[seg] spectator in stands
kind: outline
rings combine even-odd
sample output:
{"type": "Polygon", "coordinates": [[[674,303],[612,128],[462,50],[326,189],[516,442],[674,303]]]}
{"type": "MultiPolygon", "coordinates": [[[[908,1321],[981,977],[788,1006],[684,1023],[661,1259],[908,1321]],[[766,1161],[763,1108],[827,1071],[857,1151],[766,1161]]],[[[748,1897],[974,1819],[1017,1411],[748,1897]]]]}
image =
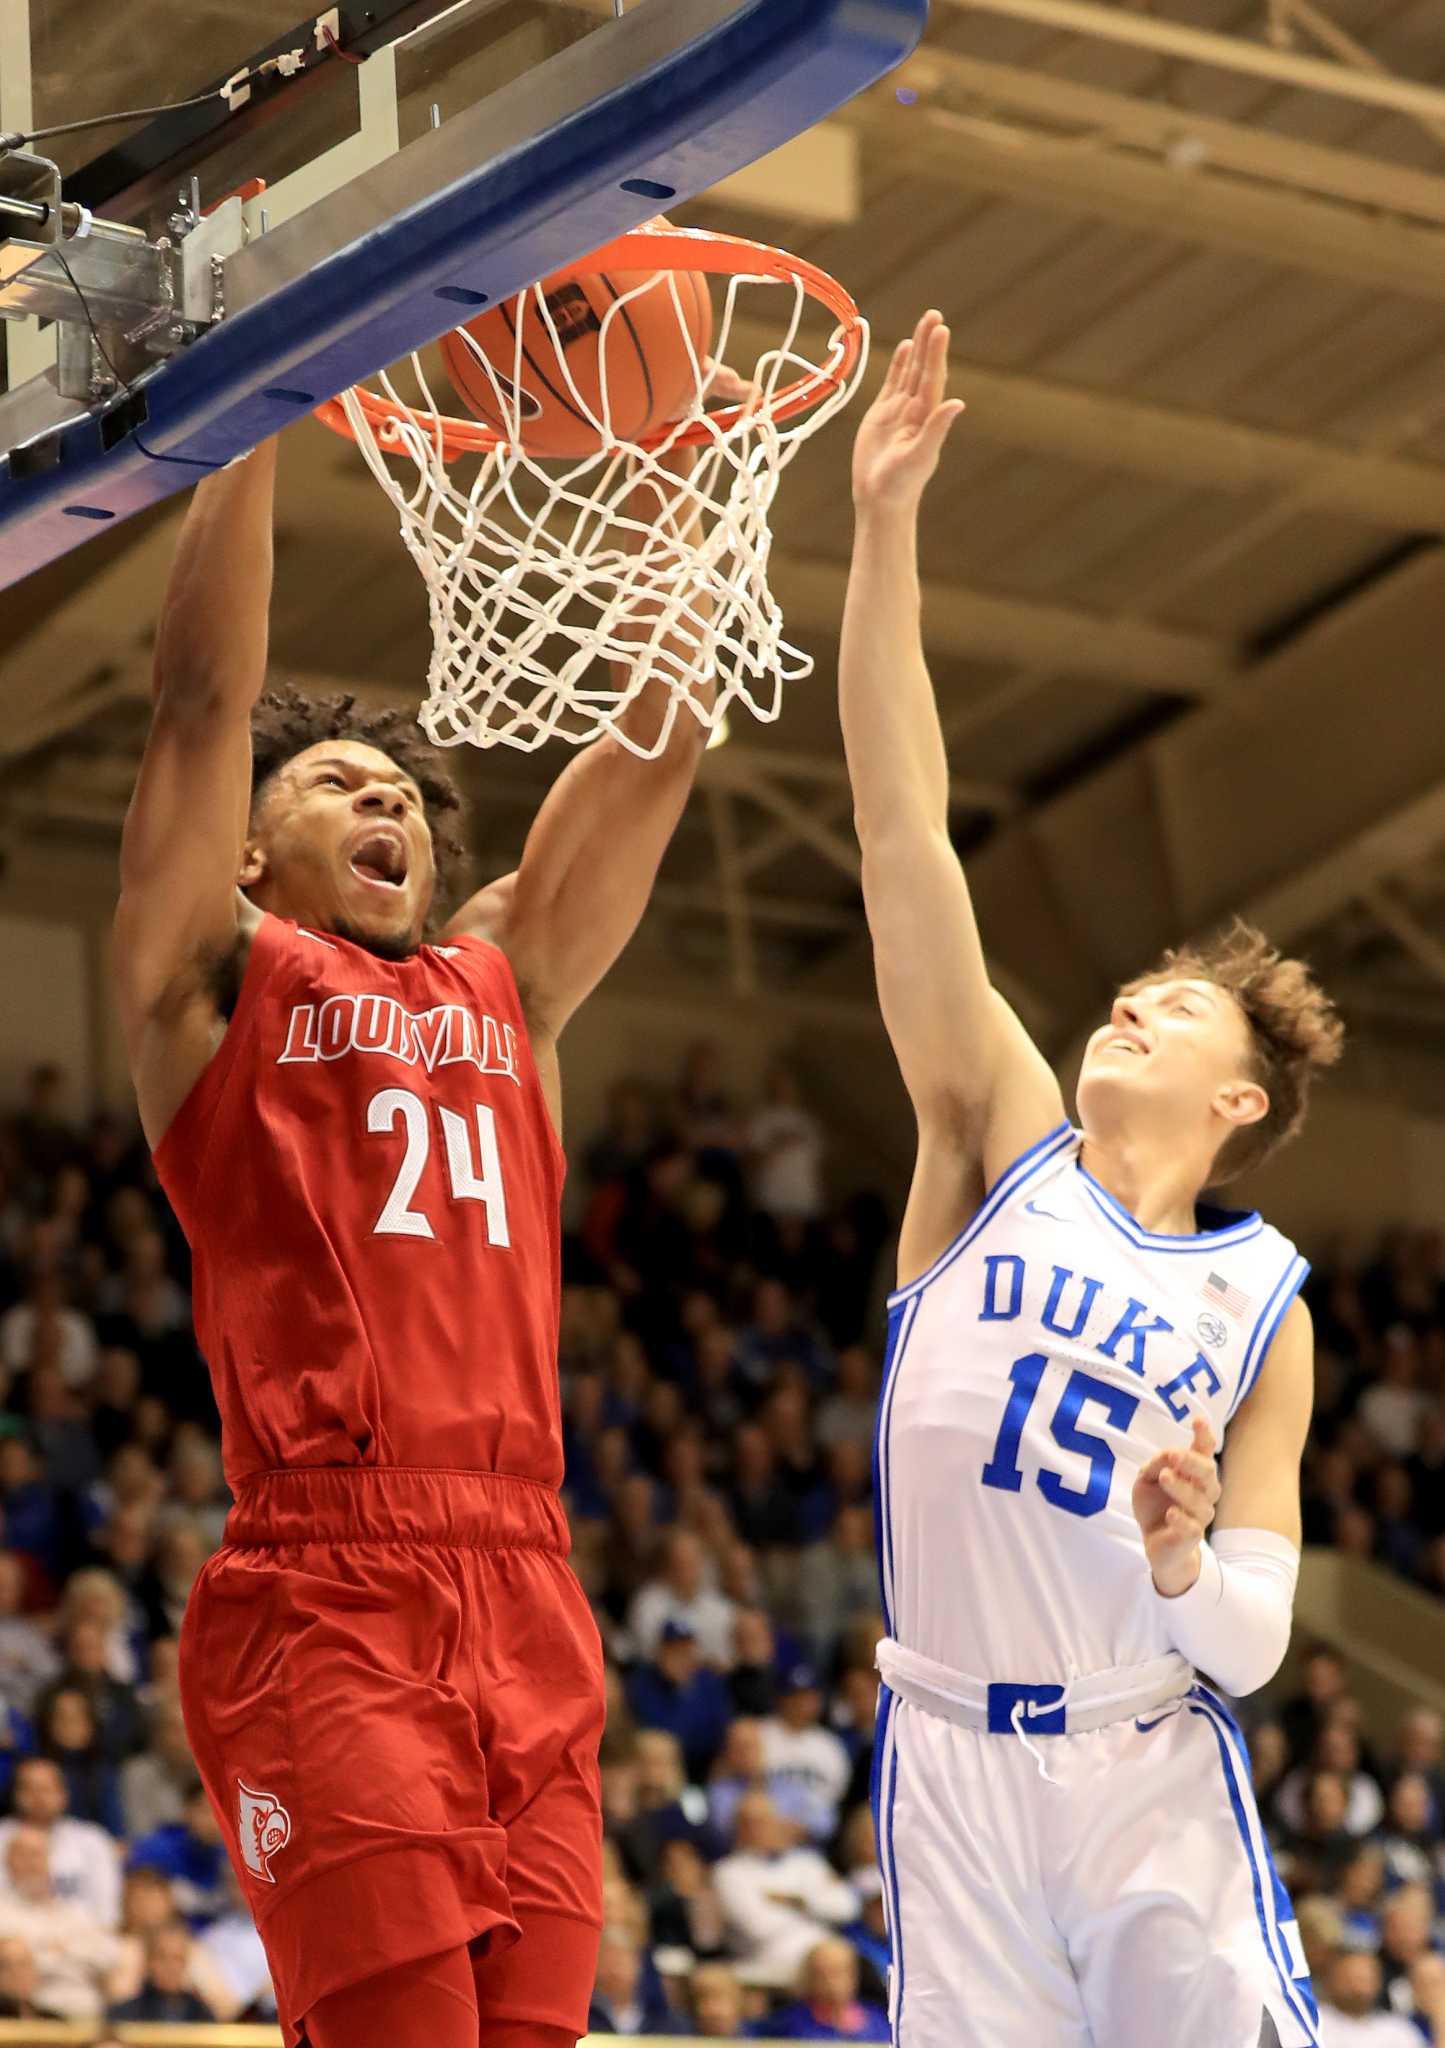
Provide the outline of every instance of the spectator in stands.
{"type": "Polygon", "coordinates": [[[877,1598],[877,1569],[871,1509],[865,1504],[853,1503],[839,1506],[827,1537],[808,1545],[800,1554],[792,1606],[793,1617],[820,1663],[828,1660],[847,1623],[855,1614],[872,1608],[877,1598]]]}
{"type": "Polygon", "coordinates": [[[21,1409],[50,1479],[67,1498],[78,1495],[98,1477],[101,1462],[89,1423],[88,1407],[82,1395],[68,1386],[58,1367],[38,1355],[27,1377],[21,1409]]]}
{"type": "Polygon", "coordinates": [[[112,2018],[163,2019],[171,2016],[161,2012],[129,2012],[118,2010],[144,1993],[150,1968],[150,1944],[161,1931],[180,1929],[188,1938],[184,1984],[203,2003],[205,2019],[232,2020],[243,2010],[214,1954],[191,1938],[177,1915],[173,1889],[162,1872],[143,1866],[127,1872],[124,1884],[121,1930],[121,1956],[108,1985],[112,2018]]]}
{"type": "Polygon", "coordinates": [[[1421,2035],[1407,2019],[1380,2009],[1382,1970],[1378,1956],[1366,1950],[1344,1948],[1335,1954],[1319,1987],[1321,2048],[1420,2048],[1421,2035]]]}
{"type": "Polygon", "coordinates": [[[1416,1451],[1429,1399],[1420,1386],[1421,1364],[1419,1340],[1407,1325],[1397,1323],[1386,1332],[1378,1376],[1361,1396],[1355,1414],[1378,1446],[1394,1459],[1407,1459],[1416,1451]]]}
{"type": "Polygon", "coordinates": [[[658,1728],[639,1731],[633,1744],[634,1816],[617,1838],[629,1873],[645,1886],[656,1882],[666,1846],[675,1840],[686,1840],[710,1862],[722,1853],[723,1839],[710,1821],[706,1794],[687,1783],[681,1746],[675,1736],[658,1728]]]}
{"type": "Polygon", "coordinates": [[[126,1837],[132,1840],[153,1834],[157,1829],[183,1822],[186,1801],[199,1781],[178,1698],[159,1700],[150,1717],[148,1746],[121,1766],[120,1791],[126,1837]]]}
{"type": "Polygon", "coordinates": [[[733,1603],[708,1583],[708,1560],[702,1545],[693,1534],[679,1529],[665,1541],[661,1574],[643,1583],[628,1609],[627,1629],[635,1654],[644,1659],[653,1657],[667,1622],[679,1623],[690,1631],[706,1661],[725,1670],[732,1659],[733,1603]]]}
{"type": "Polygon", "coordinates": [[[733,1837],[739,1804],[751,1792],[761,1792],[771,1800],[778,1817],[788,1825],[790,1841],[806,1840],[813,1803],[802,1781],[780,1773],[769,1773],[765,1757],[763,1723],[757,1718],[745,1716],[734,1720],[728,1729],[724,1747],[715,1764],[708,1791],[709,1810],[716,1832],[726,1840],[733,1837]]]}
{"type": "Polygon", "coordinates": [[[745,1716],[766,1716],[773,1712],[776,1700],[778,1669],[776,1638],[772,1622],[763,1607],[748,1605],[735,1609],[732,1645],[731,1668],[728,1675],[729,1690],[735,1710],[745,1716]]]}
{"type": "Polygon", "coordinates": [[[817,1440],[825,1450],[840,1442],[852,1442],[871,1457],[879,1388],[879,1378],[870,1355],[861,1345],[851,1345],[839,1352],[834,1389],[822,1403],[818,1415],[816,1429],[817,1440]]]}
{"type": "Polygon", "coordinates": [[[1440,1819],[1435,1810],[1428,1781],[1422,1774],[1407,1772],[1396,1778],[1390,1792],[1386,1822],[1379,1841],[1389,1887],[1433,1884],[1442,1831],[1440,1819]]]}
{"type": "Polygon", "coordinates": [[[87,1694],[71,1685],[50,1689],[40,1710],[37,1729],[39,1752],[59,1766],[66,1781],[69,1811],[79,1819],[93,1822],[118,1838],[123,1832],[118,1769],[108,1754],[87,1694]]]}
{"type": "Polygon", "coordinates": [[[162,1523],[178,1518],[190,1520],[197,1531],[204,1551],[209,1555],[222,1541],[229,1498],[224,1482],[218,1447],[200,1434],[192,1423],[187,1434],[180,1434],[170,1463],[170,1494],[173,1505],[162,1510],[162,1523]]]}
{"type": "Polygon", "coordinates": [[[1313,1644],[1305,1650],[1300,1661],[1301,1691],[1286,1703],[1280,1718],[1287,1738],[1291,1762],[1304,1763],[1312,1753],[1331,1708],[1346,1696],[1347,1686],[1344,1664],[1336,1651],[1323,1644],[1313,1644]]]}
{"type": "Polygon", "coordinates": [[[173,1520],[162,1533],[156,1546],[152,1568],[138,1587],[138,1595],[146,1611],[148,1635],[178,1635],[191,1587],[207,1555],[204,1538],[194,1519],[187,1515],[173,1520]]]}
{"type": "Polygon", "coordinates": [[[672,1620],[664,1623],[654,1659],[635,1665],[628,1683],[628,1702],[640,1727],[665,1729],[679,1740],[689,1777],[695,1781],[704,1778],[723,1741],[729,1718],[730,1704],[723,1679],[703,1662],[696,1638],[687,1623],[672,1620]]]}
{"type": "Polygon", "coordinates": [[[1422,1536],[1427,1542],[1445,1533],[1445,1402],[1438,1401],[1421,1419],[1417,1448],[1406,1467],[1410,1477],[1415,1514],[1419,1522],[1422,1536]]]}
{"type": "Polygon", "coordinates": [[[59,2016],[39,2002],[39,1974],[34,1955],[25,1939],[12,1935],[0,1938],[0,2019],[53,2020],[59,2016]]]}
{"type": "Polygon", "coordinates": [[[641,1946],[633,1933],[620,1925],[610,1924],[603,1928],[595,1988],[588,2018],[589,2033],[633,2036],[667,2032],[671,2014],[659,1990],[649,1983],[641,1946]]]}
{"type": "Polygon", "coordinates": [[[1337,1773],[1346,1786],[1347,1797],[1344,1831],[1359,1839],[1374,1833],[1385,1816],[1385,1801],[1377,1780],[1361,1767],[1361,1744],[1355,1729],[1338,1716],[1331,1716],[1322,1727],[1309,1762],[1290,1772],[1279,1786],[1274,1808],[1285,1826],[1297,1832],[1304,1826],[1305,1805],[1310,1783],[1318,1771],[1337,1773]]]}
{"type": "Polygon", "coordinates": [[[112,2004],[109,2016],[113,2021],[182,2024],[210,2024],[218,2017],[213,2007],[190,1986],[195,1937],[183,1921],[175,1920],[151,1931],[144,1939],[145,1967],[141,1989],[131,1997],[112,2004]]]}
{"type": "Polygon", "coordinates": [[[24,1299],[0,1315],[0,1362],[13,1376],[28,1372],[42,1364],[53,1365],[59,1373],[63,1387],[83,1391],[93,1379],[97,1361],[96,1331],[88,1318],[71,1305],[65,1281],[59,1271],[42,1267],[31,1273],[24,1299]]]}
{"type": "Polygon", "coordinates": [[[737,1350],[738,1367],[744,1381],[760,1394],[782,1365],[796,1364],[802,1367],[810,1385],[818,1385],[824,1377],[825,1351],[816,1335],[803,1323],[785,1286],[775,1279],[763,1278],[754,1289],[751,1320],[739,1332],[737,1350]]]}
{"type": "Polygon", "coordinates": [[[796,1788],[806,1829],[814,1841],[826,1844],[836,1828],[841,1803],[849,1785],[853,1769],[841,1738],[821,1724],[822,1696],[817,1671],[810,1665],[798,1662],[781,1679],[776,1714],[762,1723],[763,1756],[770,1780],[787,1780],[796,1788]]]}
{"type": "Polygon", "coordinates": [[[796,1545],[799,1539],[798,1510],[795,1497],[779,1475],[774,1449],[766,1432],[754,1423],[740,1425],[734,1436],[734,1472],[730,1503],[737,1530],[746,1543],[761,1551],[796,1545]]]}
{"type": "Polygon", "coordinates": [[[733,1969],[726,1962],[707,1962],[698,1965],[689,1979],[688,2002],[695,2037],[732,2042],[744,2034],[746,2025],[743,1989],[733,1969]]]}
{"type": "Polygon", "coordinates": [[[59,1766],[52,1759],[37,1757],[23,1760],[17,1769],[13,1793],[14,1817],[0,1821],[0,1897],[4,1897],[9,1842],[21,1828],[40,1832],[46,1841],[49,1876],[57,1898],[79,1906],[100,1925],[111,1930],[119,1924],[121,1909],[121,1856],[115,1841],[107,1830],[68,1811],[68,1784],[59,1766]]]}
{"type": "Polygon", "coordinates": [[[36,1827],[21,1823],[10,1834],[4,1845],[5,1891],[0,1897],[0,1937],[19,1937],[28,1947],[36,1963],[35,2000],[42,2008],[64,2018],[80,2020],[98,2018],[104,2005],[104,1986],[122,1956],[117,1934],[104,1926],[75,1899],[61,1899],[51,1885],[47,1833],[36,1827]]]}
{"type": "Polygon", "coordinates": [[[1380,1937],[1379,1908],[1385,1885],[1385,1861],[1378,1844],[1366,1843],[1361,1845],[1339,1876],[1335,1898],[1329,1902],[1341,1916],[1340,1940],[1355,1946],[1378,1949],[1380,1937]]]}
{"type": "Polygon", "coordinates": [[[1414,2000],[1409,1977],[1416,1963],[1433,1951],[1434,1900],[1429,1883],[1411,1883],[1387,1894],[1382,1905],[1380,1958],[1385,1976],[1386,1999],[1393,2009],[1409,2015],[1414,2012],[1414,2000]]]}
{"type": "Polygon", "coordinates": [[[1445,1717],[1430,1708],[1408,1710],[1402,1718],[1397,1734],[1394,1756],[1387,1770],[1387,1783],[1406,1771],[1424,1776],[1429,1788],[1433,1813],[1438,1824],[1445,1827],[1445,1743],[1445,1717]]]}
{"type": "Polygon", "coordinates": [[[102,1459],[108,1458],[131,1441],[135,1407],[141,1392],[140,1361],[134,1351],[122,1346],[111,1345],[101,1349],[92,1386],[91,1423],[102,1459]]]}
{"type": "Polygon", "coordinates": [[[172,1883],[178,1909],[193,1929],[203,1928],[221,1912],[225,1903],[226,1856],[220,1832],[204,1790],[198,1786],[187,1798],[182,1823],[163,1826],[133,1844],[131,1866],[147,1866],[163,1872],[172,1883]]]}
{"type": "Polygon", "coordinates": [[[796,1076],[781,1062],[772,1068],[765,1083],[764,1100],[747,1121],[744,1138],[750,1194],[755,1210],[774,1223],[793,1221],[808,1224],[818,1221],[823,1211],[822,1163],[825,1143],[820,1120],[803,1105],[796,1076]]]}
{"type": "Polygon", "coordinates": [[[108,1761],[117,1766],[140,1747],[145,1732],[136,1687],[113,1676],[109,1664],[107,1632],[96,1619],[78,1619],[63,1632],[65,1659],[60,1675],[41,1693],[36,1706],[37,1719],[42,1726],[49,1720],[51,1705],[59,1694],[69,1691],[82,1695],[96,1725],[98,1746],[108,1761]]]}
{"type": "Polygon", "coordinates": [[[28,1579],[26,1561],[12,1549],[0,1550],[0,1699],[27,1718],[32,1718],[37,1693],[59,1673],[60,1663],[49,1635],[27,1611],[28,1579]]]}
{"type": "Polygon", "coordinates": [[[135,1619],[128,1604],[125,1588],[112,1572],[95,1567],[74,1572],[64,1588],[60,1614],[60,1626],[62,1638],[80,1623],[91,1623],[102,1632],[103,1642],[103,1667],[117,1684],[134,1687],[139,1671],[133,1632],[135,1619]]]}
{"type": "Polygon", "coordinates": [[[209,2001],[220,2019],[275,2022],[276,2002],[265,1949],[228,1858],[223,1874],[224,1900],[222,1911],[196,1938],[193,1953],[193,1986],[209,2001]]]}
{"type": "Polygon", "coordinates": [[[36,1064],[29,1072],[21,1107],[12,1118],[9,1127],[23,1165],[35,1184],[46,1185],[79,1150],[78,1134],[66,1113],[68,1080],[61,1066],[48,1061],[36,1064]]]}
{"type": "Polygon", "coordinates": [[[794,1986],[805,1958],[823,1934],[856,1920],[860,1903],[852,1887],[835,1874],[819,1850],[794,1844],[793,1833],[765,1793],[750,1792],[740,1801],[736,1813],[734,1850],[716,1866],[714,1881],[739,1962],[738,1975],[743,1983],[782,1991],[794,1986]]]}
{"type": "Polygon", "coordinates": [[[1356,1839],[1346,1828],[1349,1792],[1344,1780],[1335,1773],[1316,1771],[1311,1775],[1304,1796],[1304,1812],[1300,1826],[1287,1836],[1287,1858],[1290,1868],[1289,1882],[1297,1893],[1310,1890],[1333,1891],[1341,1873],[1354,1854],[1356,1839]]]}
{"type": "Polygon", "coordinates": [[[693,1840],[679,1837],[664,1843],[656,1880],[648,1892],[647,1906],[653,1942],[658,1950],[686,1951],[693,1959],[715,1958],[726,1952],[725,1924],[721,1903],[713,1886],[709,1864],[693,1840]]]}
{"type": "Polygon", "coordinates": [[[606,1127],[584,1149],[582,1163],[585,1177],[594,1186],[610,1182],[621,1182],[640,1167],[658,1138],[655,1108],[649,1092],[639,1081],[624,1077],[609,1090],[606,1127]]]}
{"type": "Polygon", "coordinates": [[[859,2001],[859,1958],[848,1941],[833,1936],[817,1943],[806,1957],[799,1984],[799,1999],[768,2020],[769,2030],[778,2040],[889,2042],[888,2016],[882,2009],[859,2001]]]}
{"type": "Polygon", "coordinates": [[[3,1525],[9,1547],[30,1557],[54,1583],[63,1575],[75,1549],[75,1531],[62,1496],[46,1477],[44,1464],[33,1441],[27,1435],[11,1434],[0,1437],[0,1506],[3,1510],[3,1525]]]}

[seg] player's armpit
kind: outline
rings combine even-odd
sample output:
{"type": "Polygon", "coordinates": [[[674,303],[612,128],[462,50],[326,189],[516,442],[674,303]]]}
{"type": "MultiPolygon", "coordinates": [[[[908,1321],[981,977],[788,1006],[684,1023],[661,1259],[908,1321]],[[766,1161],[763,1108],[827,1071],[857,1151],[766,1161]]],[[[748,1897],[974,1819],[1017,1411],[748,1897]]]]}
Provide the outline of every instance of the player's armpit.
{"type": "Polygon", "coordinates": [[[1313,1405],[1313,1327],[1308,1308],[1298,1297],[1291,1305],[1271,1343],[1255,1385],[1230,1422],[1222,1464],[1222,1488],[1214,1525],[1217,1532],[1232,1528],[1268,1530],[1299,1546],[1302,1540],[1300,1497],[1300,1467],[1313,1405]]]}
{"type": "Polygon", "coordinates": [[[660,863],[687,802],[701,750],[700,729],[687,717],[678,744],[656,760],[641,760],[609,736],[596,742],[570,764],[554,784],[528,836],[517,874],[479,893],[453,920],[452,929],[489,938],[506,952],[524,998],[530,1030],[554,1039],[626,948],[646,909],[660,863]]]}

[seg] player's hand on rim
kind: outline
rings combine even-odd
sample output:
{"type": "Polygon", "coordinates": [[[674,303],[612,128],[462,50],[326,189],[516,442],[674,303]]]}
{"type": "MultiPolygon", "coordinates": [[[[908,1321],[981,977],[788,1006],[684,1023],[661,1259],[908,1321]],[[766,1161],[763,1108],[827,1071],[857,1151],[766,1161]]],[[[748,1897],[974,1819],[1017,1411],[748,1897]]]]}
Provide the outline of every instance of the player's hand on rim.
{"type": "Polygon", "coordinates": [[[1155,1587],[1165,1597],[1175,1597],[1189,1590],[1198,1578],[1200,1547],[1213,1520],[1221,1489],[1216,1457],[1216,1438],[1206,1417],[1193,1418],[1191,1446],[1160,1451],[1148,1460],[1136,1477],[1132,1493],[1132,1508],[1142,1533],[1155,1587]]]}
{"type": "Polygon", "coordinates": [[[929,310],[920,321],[912,337],[898,345],[881,391],[863,420],[856,441],[853,468],[854,499],[859,510],[915,509],[935,472],[949,434],[965,408],[962,401],[947,398],[950,332],[940,312],[929,310]]]}

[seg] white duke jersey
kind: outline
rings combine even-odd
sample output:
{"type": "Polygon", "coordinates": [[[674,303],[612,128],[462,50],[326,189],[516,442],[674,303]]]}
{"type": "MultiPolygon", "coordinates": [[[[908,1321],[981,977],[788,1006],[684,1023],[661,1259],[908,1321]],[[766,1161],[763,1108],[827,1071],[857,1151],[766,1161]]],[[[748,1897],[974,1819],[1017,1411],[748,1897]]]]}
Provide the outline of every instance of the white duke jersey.
{"type": "Polygon", "coordinates": [[[967,1228],[919,1279],[891,1296],[889,1341],[876,1441],[879,1558],[887,1633],[906,1648],[982,1683],[1055,1683],[1161,1658],[1171,1651],[1130,1499],[1136,1473],[1157,1450],[1189,1444],[1193,1416],[1206,1415],[1221,1446],[1228,1420],[1257,1381],[1276,1329],[1310,1269],[1291,1244],[1257,1215],[1201,1210],[1197,1237],[1147,1233],[1081,1165],[1082,1136],[1064,1123],[1024,1154],[1002,1177],[967,1228]]]}

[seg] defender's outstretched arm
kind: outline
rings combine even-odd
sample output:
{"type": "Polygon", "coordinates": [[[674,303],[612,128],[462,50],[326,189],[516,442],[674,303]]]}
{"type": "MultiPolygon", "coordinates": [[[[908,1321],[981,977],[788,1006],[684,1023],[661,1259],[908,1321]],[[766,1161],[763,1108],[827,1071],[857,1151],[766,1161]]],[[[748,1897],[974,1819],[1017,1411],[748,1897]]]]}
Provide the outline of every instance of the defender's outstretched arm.
{"type": "Polygon", "coordinates": [[[215,1048],[221,1027],[211,990],[211,968],[236,942],[244,909],[237,888],[249,817],[251,768],[250,715],[265,682],[273,556],[272,525],[276,451],[273,443],[198,486],[184,523],[158,630],[151,725],[122,840],[120,897],[115,918],[115,971],[142,1119],[149,1141],[156,1143],[215,1048]]]}
{"type": "Polygon", "coordinates": [[[1010,1008],[991,986],[965,878],[949,833],[948,763],[923,645],[917,547],[920,502],[963,406],[946,398],[949,333],[939,314],[930,312],[893,358],[885,385],[859,431],[853,476],[857,523],[840,662],[840,710],[862,857],[862,876],[882,1011],[919,1124],[919,1161],[900,1251],[900,1276],[914,1278],[947,1245],[993,1179],[1023,1150],[1063,1118],[1062,1099],[1054,1077],[1010,1008]]]}

